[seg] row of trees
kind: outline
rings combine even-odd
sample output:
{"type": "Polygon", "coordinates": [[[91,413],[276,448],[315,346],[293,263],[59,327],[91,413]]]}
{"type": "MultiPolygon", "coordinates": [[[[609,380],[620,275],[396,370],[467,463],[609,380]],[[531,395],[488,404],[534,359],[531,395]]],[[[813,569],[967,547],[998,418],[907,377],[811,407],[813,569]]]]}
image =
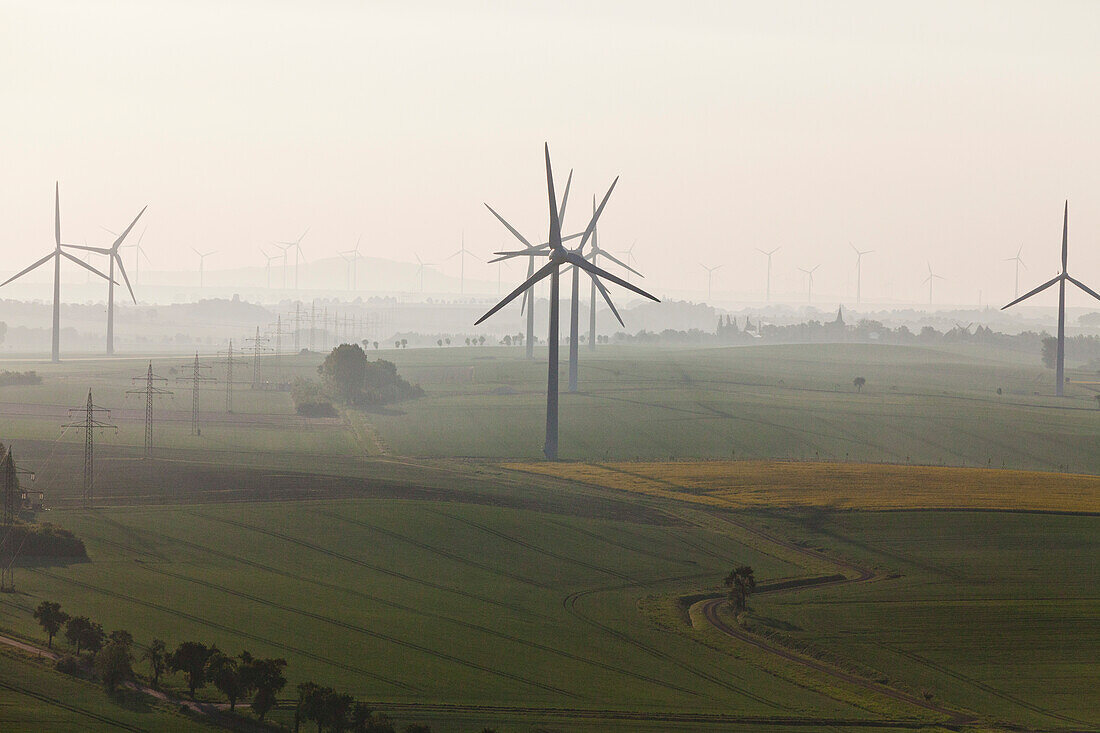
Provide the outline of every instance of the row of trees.
{"type": "MultiPolygon", "coordinates": [[[[159,688],[161,676],[168,672],[184,674],[190,698],[194,699],[197,690],[209,683],[227,698],[232,711],[239,700],[251,698],[250,707],[262,721],[277,701],[277,695],[287,683],[283,672],[287,664],[285,659],[253,657],[247,650],[233,658],[217,648],[192,641],[182,642],[171,652],[163,640],[155,639],[141,652],[141,660],[148,662],[151,686],[159,688]]],[[[109,693],[114,693],[121,684],[135,680],[132,636],[128,631],[119,630],[106,634],[101,625],[85,616],[71,616],[55,601],[42,601],[32,613],[47,636],[48,647],[52,648],[52,640],[64,627],[64,638],[75,651],[76,660],[66,659],[59,665],[64,671],[75,672],[81,668],[81,654],[89,654],[93,673],[104,685],[109,693]]]]}

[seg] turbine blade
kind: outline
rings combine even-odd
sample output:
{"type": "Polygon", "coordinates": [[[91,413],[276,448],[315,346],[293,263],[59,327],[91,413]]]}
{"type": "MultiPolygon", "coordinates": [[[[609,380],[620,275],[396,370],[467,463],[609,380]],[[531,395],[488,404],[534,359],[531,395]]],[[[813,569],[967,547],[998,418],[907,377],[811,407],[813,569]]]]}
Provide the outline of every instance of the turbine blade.
{"type": "Polygon", "coordinates": [[[586,272],[592,280],[620,324],[625,328],[625,324],[624,322],[612,301],[604,285],[600,282],[599,278],[590,272],[586,272]]]}
{"type": "Polygon", "coordinates": [[[485,206],[516,238],[529,248],[534,246],[513,227],[499,214],[490,206],[486,202],[485,206]]]}
{"type": "Polygon", "coordinates": [[[1082,290],[1091,295],[1096,299],[1100,300],[1100,294],[1098,294],[1090,288],[1082,283],[1071,276],[1070,277],[1067,273],[1066,278],[1075,285],[1082,290]]]}
{"type": "Polygon", "coordinates": [[[104,279],[117,284],[117,281],[112,280],[109,276],[101,272],[95,268],[76,257],[62,250],[61,255],[78,265],[96,274],[104,279]]]}
{"type": "MultiPolygon", "coordinates": [[[[617,184],[619,177],[617,176],[613,181],[596,211],[593,215],[588,226],[585,231],[581,242],[577,249],[578,251],[583,250],[585,244],[595,229],[599,218],[602,213],[611,194],[617,184]]],[[[628,251],[632,251],[634,245],[633,243],[628,251]]]]}
{"type": "Polygon", "coordinates": [[[556,249],[561,247],[561,235],[560,222],[558,218],[558,211],[548,144],[544,144],[547,181],[550,219],[550,226],[548,240],[551,247],[556,249]]]}
{"type": "Polygon", "coordinates": [[[1062,248],[1062,272],[1067,273],[1068,249],[1068,199],[1065,204],[1063,229],[1062,248]]]}
{"type": "Polygon", "coordinates": [[[559,211],[559,224],[563,224],[568,199],[571,185],[571,181],[573,173],[573,170],[571,169],[568,176],[567,183],[563,196],[562,202],[559,211]]]}
{"type": "Polygon", "coordinates": [[[62,247],[72,249],[94,252],[99,254],[108,255],[112,253],[110,249],[83,245],[62,244],[62,247]]]}
{"type": "Polygon", "coordinates": [[[636,270],[606,251],[601,249],[597,250],[593,250],[593,253],[597,252],[604,257],[634,274],[640,277],[644,278],[645,276],[636,270]]]}
{"type": "Polygon", "coordinates": [[[0,287],[9,283],[17,279],[23,275],[35,269],[48,261],[55,256],[55,253],[50,253],[38,261],[16,274],[6,280],[2,283],[0,283],[0,287]]]}
{"type": "Polygon", "coordinates": [[[557,260],[552,260],[541,268],[492,308],[473,324],[478,325],[483,322],[510,302],[522,294],[530,287],[549,274],[561,264],[557,260]]]}
{"type": "Polygon", "coordinates": [[[584,270],[628,289],[640,295],[656,302],[660,302],[659,299],[634,285],[589,262],[579,255],[574,252],[567,252],[565,256],[566,261],[579,267],[584,270]]]}
{"type": "Polygon", "coordinates": [[[134,303],[136,304],[136,297],[124,268],[122,258],[116,250],[112,255],[115,259],[126,286],[131,296],[134,303]]]}
{"type": "Polygon", "coordinates": [[[126,237],[136,224],[147,208],[146,205],[138,214],[130,224],[117,238],[111,246],[111,249],[116,251],[126,237]]]}
{"type": "Polygon", "coordinates": [[[1001,310],[1006,309],[1038,293],[1055,284],[1061,280],[1062,276],[1061,274],[1031,291],[1017,298],[1008,304],[1002,307],[1001,310]]]}

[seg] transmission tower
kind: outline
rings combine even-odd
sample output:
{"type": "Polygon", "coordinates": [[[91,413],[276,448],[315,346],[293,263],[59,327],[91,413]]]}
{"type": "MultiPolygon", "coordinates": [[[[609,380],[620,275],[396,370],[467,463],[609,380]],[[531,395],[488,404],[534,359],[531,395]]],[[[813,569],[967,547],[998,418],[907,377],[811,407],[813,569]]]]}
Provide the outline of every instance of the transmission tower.
{"type": "Polygon", "coordinates": [[[84,413],[83,419],[65,424],[62,427],[76,427],[85,429],[85,445],[82,504],[85,508],[90,508],[93,503],[94,488],[93,457],[93,438],[95,430],[111,428],[117,430],[117,426],[96,419],[96,413],[106,413],[106,418],[110,420],[110,411],[105,408],[95,406],[92,399],[92,392],[89,390],[86,406],[81,408],[72,408],[68,410],[70,418],[78,413],[84,413]]]}
{"type": "Polygon", "coordinates": [[[273,365],[274,381],[277,386],[281,381],[281,362],[280,364],[282,326],[281,323],[281,314],[278,314],[274,335],[273,365]]]}
{"type": "Polygon", "coordinates": [[[196,352],[194,363],[193,372],[193,376],[187,377],[178,377],[177,381],[184,382],[191,381],[193,397],[192,402],[192,415],[191,434],[194,436],[201,436],[201,429],[199,423],[199,394],[200,384],[204,382],[217,382],[216,378],[202,374],[200,370],[209,369],[211,365],[201,364],[197,353],[196,352]]]}
{"type": "Polygon", "coordinates": [[[270,339],[265,336],[261,337],[259,326],[256,326],[256,336],[246,340],[252,342],[253,362],[253,368],[252,389],[259,389],[261,385],[260,374],[260,356],[262,352],[267,350],[265,345],[270,339]]]}
{"type": "Polygon", "coordinates": [[[295,354],[300,353],[300,341],[301,319],[301,306],[300,302],[295,302],[295,308],[294,347],[295,354]]]}
{"type": "Polygon", "coordinates": [[[232,396],[233,374],[233,363],[234,355],[232,338],[230,339],[227,352],[223,352],[226,357],[217,363],[226,365],[226,413],[232,413],[232,396]]]}
{"type": "Polygon", "coordinates": [[[315,301],[311,304],[310,315],[309,347],[310,352],[314,351],[314,338],[315,332],[316,310],[316,303],[315,301]]]}
{"type": "Polygon", "coordinates": [[[156,382],[167,383],[167,379],[154,374],[150,362],[145,376],[134,377],[132,381],[144,380],[145,386],[140,389],[129,390],[126,394],[146,394],[145,418],[144,458],[151,457],[153,441],[153,397],[175,394],[168,389],[156,386],[156,382]]]}

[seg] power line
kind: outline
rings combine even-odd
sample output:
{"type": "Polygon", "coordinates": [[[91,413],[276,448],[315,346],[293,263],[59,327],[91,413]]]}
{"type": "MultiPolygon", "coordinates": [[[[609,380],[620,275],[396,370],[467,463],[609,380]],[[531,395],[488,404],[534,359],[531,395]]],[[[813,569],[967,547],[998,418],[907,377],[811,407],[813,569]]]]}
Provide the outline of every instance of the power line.
{"type": "Polygon", "coordinates": [[[201,436],[201,429],[199,423],[199,394],[200,384],[204,382],[217,382],[215,377],[203,375],[200,370],[207,369],[211,369],[211,365],[201,364],[197,353],[196,352],[194,363],[193,372],[193,376],[176,378],[180,382],[192,381],[192,390],[193,394],[192,405],[192,419],[191,434],[194,436],[201,436]]]}
{"type": "Polygon", "coordinates": [[[126,394],[146,394],[145,423],[144,457],[149,458],[152,452],[153,436],[152,430],[153,420],[153,397],[175,394],[169,390],[156,386],[153,382],[162,382],[167,383],[167,379],[154,374],[152,369],[152,365],[150,360],[147,373],[144,377],[133,377],[134,381],[143,379],[145,383],[144,389],[128,390],[126,394]]]}
{"type": "Polygon", "coordinates": [[[63,424],[63,428],[76,427],[85,429],[85,447],[83,485],[82,504],[85,508],[90,508],[93,503],[94,488],[93,481],[94,477],[93,468],[93,436],[96,429],[114,428],[117,432],[117,426],[96,419],[96,413],[106,413],[106,418],[110,420],[110,410],[94,405],[91,390],[89,390],[86,406],[79,408],[70,408],[68,411],[71,418],[76,413],[84,413],[84,418],[79,421],[63,424]]]}

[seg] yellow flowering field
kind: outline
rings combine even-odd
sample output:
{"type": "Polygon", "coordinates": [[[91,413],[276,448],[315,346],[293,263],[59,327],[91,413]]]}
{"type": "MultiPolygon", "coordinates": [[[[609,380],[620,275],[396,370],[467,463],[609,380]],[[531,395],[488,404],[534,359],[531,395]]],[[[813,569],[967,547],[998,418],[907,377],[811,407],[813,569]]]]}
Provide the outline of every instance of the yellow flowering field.
{"type": "Polygon", "coordinates": [[[694,461],[682,462],[568,463],[507,463],[505,468],[567,479],[598,486],[727,508],[786,507],[820,507],[873,510],[940,509],[1022,510],[1070,512],[1100,512],[1100,477],[1088,475],[972,468],[816,462],[748,461],[694,461]]]}

